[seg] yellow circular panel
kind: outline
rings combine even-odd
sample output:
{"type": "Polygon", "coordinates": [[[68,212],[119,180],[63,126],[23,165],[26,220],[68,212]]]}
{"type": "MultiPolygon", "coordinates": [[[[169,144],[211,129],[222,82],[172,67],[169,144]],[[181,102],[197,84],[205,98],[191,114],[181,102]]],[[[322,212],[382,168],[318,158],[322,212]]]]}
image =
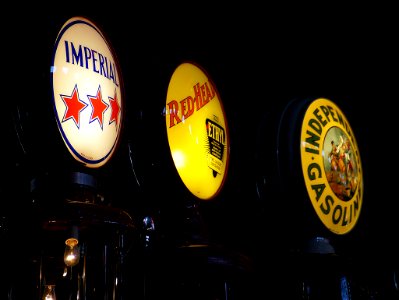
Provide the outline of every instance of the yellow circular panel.
{"type": "Polygon", "coordinates": [[[344,114],[336,104],[327,99],[320,98],[313,101],[306,111],[301,130],[301,156],[302,168],[308,194],[316,213],[325,226],[335,234],[345,234],[352,230],[358,220],[363,202],[363,180],[361,160],[356,140],[349,123],[344,114]]]}
{"type": "Polygon", "coordinates": [[[165,109],[167,136],[173,161],[183,182],[190,192],[200,199],[207,200],[215,197],[222,187],[226,176],[229,156],[229,140],[226,120],[224,110],[218,93],[214,84],[200,67],[191,63],[183,63],[176,68],[169,82],[165,109]]]}

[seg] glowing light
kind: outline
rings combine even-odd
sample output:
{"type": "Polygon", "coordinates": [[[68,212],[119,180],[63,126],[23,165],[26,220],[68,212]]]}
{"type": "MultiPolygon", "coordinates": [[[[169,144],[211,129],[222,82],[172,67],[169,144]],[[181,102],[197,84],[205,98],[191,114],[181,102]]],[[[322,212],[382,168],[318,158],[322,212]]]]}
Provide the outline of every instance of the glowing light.
{"type": "Polygon", "coordinates": [[[74,266],[78,264],[80,259],[80,255],[79,251],[80,251],[78,244],[78,240],[75,238],[70,238],[65,241],[66,245],[64,255],[64,263],[68,266],[74,266]]]}

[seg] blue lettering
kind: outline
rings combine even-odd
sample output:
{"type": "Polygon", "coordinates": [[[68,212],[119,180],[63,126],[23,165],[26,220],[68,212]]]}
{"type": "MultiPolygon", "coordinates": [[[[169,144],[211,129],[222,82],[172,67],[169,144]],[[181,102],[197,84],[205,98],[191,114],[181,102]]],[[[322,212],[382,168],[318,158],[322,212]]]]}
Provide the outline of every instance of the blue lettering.
{"type": "Polygon", "coordinates": [[[108,79],[112,80],[115,85],[119,86],[116,70],[115,64],[111,61],[109,61],[107,57],[93,49],[86,47],[82,47],[82,45],[75,47],[74,43],[66,41],[64,42],[65,48],[65,59],[66,63],[70,63],[87,69],[91,69],[92,71],[101,75],[108,79]]]}

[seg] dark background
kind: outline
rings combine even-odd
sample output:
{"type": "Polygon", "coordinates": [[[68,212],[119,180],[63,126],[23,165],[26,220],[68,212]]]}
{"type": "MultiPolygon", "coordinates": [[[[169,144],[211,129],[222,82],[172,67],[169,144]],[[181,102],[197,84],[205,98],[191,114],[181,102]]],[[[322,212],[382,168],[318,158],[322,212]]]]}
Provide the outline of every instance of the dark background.
{"type": "MultiPolygon", "coordinates": [[[[255,161],[261,154],[257,146],[262,136],[258,131],[263,120],[278,120],[282,109],[290,100],[325,97],[337,102],[346,115],[357,139],[364,172],[364,202],[359,223],[349,237],[343,239],[345,251],[353,251],[363,260],[396,264],[396,237],[398,230],[396,183],[396,122],[397,51],[394,19],[390,17],[389,8],[361,7],[351,9],[344,7],[258,7],[250,5],[218,8],[208,3],[175,7],[167,4],[132,8],[111,3],[102,7],[68,8],[33,14],[25,13],[14,17],[12,21],[3,21],[3,75],[6,79],[3,88],[4,113],[12,119],[6,122],[6,136],[1,147],[6,157],[4,172],[13,174],[10,181],[18,187],[21,179],[51,169],[52,161],[59,159],[69,161],[63,152],[48,153],[45,148],[54,146],[62,148],[62,142],[52,124],[51,113],[46,107],[50,100],[49,68],[54,42],[61,26],[72,16],[81,15],[88,17],[102,28],[114,48],[120,64],[125,86],[126,124],[121,148],[105,172],[116,174],[118,190],[112,195],[115,206],[125,208],[139,219],[143,214],[161,207],[167,214],[165,225],[173,232],[181,223],[173,221],[182,201],[193,201],[184,190],[176,191],[179,201],[164,191],[165,181],[183,189],[170,162],[165,144],[161,113],[170,76],[180,62],[195,61],[206,69],[217,87],[226,110],[231,139],[231,161],[224,192],[212,202],[201,204],[205,219],[215,240],[257,256],[265,243],[273,248],[276,236],[296,234],[295,223],[276,212],[279,192],[273,191],[270,198],[260,198],[255,185],[259,171],[255,161]],[[16,107],[25,122],[23,141],[28,148],[23,150],[14,130],[16,107]],[[33,159],[38,167],[25,173],[25,166],[33,159]],[[30,126],[49,130],[34,134],[30,126]],[[151,146],[143,149],[140,143],[151,146]],[[129,165],[132,156],[135,166],[129,165]],[[12,147],[8,147],[8,140],[12,141],[12,147]]],[[[11,206],[13,211],[18,204],[2,199],[2,206],[11,206]]],[[[7,179],[0,189],[4,194],[9,187],[7,179]]],[[[272,129],[267,138],[272,139],[276,134],[272,129]]],[[[317,228],[316,233],[325,231],[317,228]]]]}

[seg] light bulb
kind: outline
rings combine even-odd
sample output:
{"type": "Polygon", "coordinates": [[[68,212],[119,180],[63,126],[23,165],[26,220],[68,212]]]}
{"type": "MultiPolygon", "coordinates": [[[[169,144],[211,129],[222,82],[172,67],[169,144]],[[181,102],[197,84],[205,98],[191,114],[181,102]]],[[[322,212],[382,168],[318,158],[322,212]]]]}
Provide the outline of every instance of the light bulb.
{"type": "Polygon", "coordinates": [[[56,300],[55,287],[55,285],[45,285],[42,299],[45,300],[56,300]]]}
{"type": "Polygon", "coordinates": [[[67,266],[71,266],[71,267],[76,265],[79,263],[80,255],[80,250],[78,244],[78,240],[75,238],[70,238],[65,241],[66,246],[64,254],[64,261],[67,266]]]}

